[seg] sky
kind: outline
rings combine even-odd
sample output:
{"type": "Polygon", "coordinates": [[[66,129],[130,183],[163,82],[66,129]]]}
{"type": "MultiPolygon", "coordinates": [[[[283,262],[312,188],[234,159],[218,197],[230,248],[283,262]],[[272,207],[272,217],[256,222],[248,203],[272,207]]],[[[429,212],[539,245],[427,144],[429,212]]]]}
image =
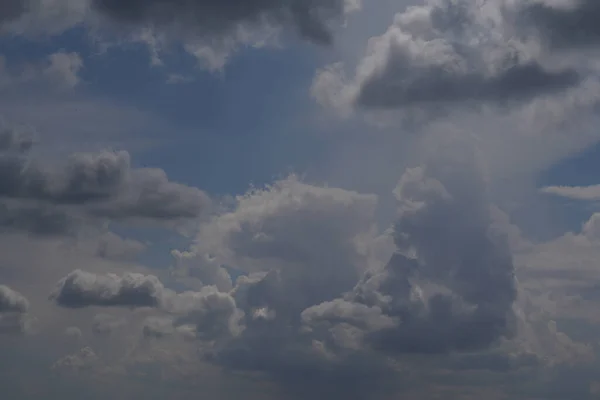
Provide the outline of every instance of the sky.
{"type": "Polygon", "coordinates": [[[8,399],[112,399],[421,400],[582,400],[600,397],[600,130],[600,5],[592,0],[5,0],[0,1],[0,360],[0,397],[8,399]]]}

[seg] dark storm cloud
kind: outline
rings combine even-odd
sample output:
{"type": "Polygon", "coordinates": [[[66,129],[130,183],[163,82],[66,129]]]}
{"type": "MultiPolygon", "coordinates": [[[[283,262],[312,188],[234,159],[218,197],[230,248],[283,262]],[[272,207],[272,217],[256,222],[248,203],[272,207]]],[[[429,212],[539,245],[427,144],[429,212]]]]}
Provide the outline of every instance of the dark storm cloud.
{"type": "Polygon", "coordinates": [[[135,0],[92,0],[93,7],[100,13],[118,22],[139,26],[151,26],[170,29],[196,35],[211,37],[220,37],[231,33],[240,26],[256,27],[293,25],[303,37],[318,43],[330,43],[331,33],[328,26],[329,22],[342,16],[345,7],[344,0],[243,0],[135,0]]]}

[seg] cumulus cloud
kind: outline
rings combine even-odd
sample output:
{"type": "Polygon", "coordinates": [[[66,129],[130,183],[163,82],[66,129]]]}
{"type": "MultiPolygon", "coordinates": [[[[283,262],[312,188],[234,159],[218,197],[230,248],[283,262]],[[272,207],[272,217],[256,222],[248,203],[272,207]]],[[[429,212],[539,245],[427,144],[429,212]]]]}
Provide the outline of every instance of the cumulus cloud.
{"type": "MultiPolygon", "coordinates": [[[[473,165],[434,165],[428,167],[408,169],[402,177],[395,192],[398,202],[398,217],[392,235],[396,250],[387,263],[371,258],[372,245],[380,239],[372,230],[373,214],[376,198],[348,191],[311,185],[290,178],[261,189],[253,189],[238,198],[230,210],[216,216],[201,227],[197,242],[187,254],[188,271],[226,266],[244,273],[236,279],[233,289],[212,287],[197,292],[183,293],[169,300],[165,309],[186,314],[183,318],[154,321],[145,329],[147,337],[171,336],[178,322],[201,327],[192,317],[223,327],[220,334],[210,335],[210,331],[197,335],[197,340],[216,340],[214,346],[202,350],[206,359],[227,368],[265,372],[290,392],[307,393],[306,378],[300,371],[312,371],[310,389],[312,394],[333,393],[359,397],[396,368],[406,354],[436,354],[441,357],[448,354],[494,351],[505,354],[499,346],[517,336],[519,319],[515,314],[517,291],[512,256],[506,232],[500,229],[486,191],[486,184],[473,165]],[[343,376],[353,377],[351,385],[334,391],[330,386],[343,376]],[[209,303],[217,315],[206,318],[209,303]],[[364,368],[379,372],[379,378],[372,377],[364,368]],[[189,313],[193,303],[201,313],[189,313]]],[[[505,362],[518,368],[521,362],[505,362]]],[[[463,359],[464,369],[471,361],[463,359]]]]}
{"type": "Polygon", "coordinates": [[[131,167],[129,154],[125,151],[103,151],[95,153],[74,153],[62,162],[42,162],[28,153],[32,144],[30,139],[7,128],[3,128],[0,144],[5,148],[0,150],[0,221],[3,227],[39,233],[54,233],[63,234],[72,232],[79,221],[91,223],[107,220],[126,222],[142,221],[166,224],[198,217],[210,206],[210,198],[199,189],[170,181],[165,172],[160,169],[131,167]]]}
{"type": "Polygon", "coordinates": [[[30,319],[28,315],[29,305],[29,301],[20,293],[4,285],[0,285],[0,334],[12,333],[24,333],[29,329],[30,319]]]}
{"type": "MultiPolygon", "coordinates": [[[[219,291],[213,286],[205,286],[199,291],[187,291],[179,293],[165,287],[156,276],[135,273],[115,274],[96,274],[79,270],[75,270],[59,281],[49,298],[58,305],[67,308],[102,307],[128,307],[133,308],[150,307],[173,316],[168,324],[166,319],[149,319],[145,322],[144,335],[154,337],[165,336],[169,333],[185,331],[192,327],[196,335],[203,338],[222,339],[239,334],[244,329],[240,322],[244,313],[238,309],[234,298],[228,293],[219,291]],[[172,331],[167,327],[172,326],[172,331]]],[[[94,318],[92,329],[95,334],[106,335],[125,324],[125,319],[102,313],[94,318]]]]}
{"type": "MultiPolygon", "coordinates": [[[[434,114],[445,114],[450,106],[480,107],[484,105],[512,106],[567,93],[570,89],[588,87],[589,68],[544,46],[547,35],[529,27],[531,22],[524,22],[523,14],[544,14],[537,9],[547,9],[560,14],[564,12],[535,1],[513,2],[507,1],[487,2],[471,1],[427,0],[421,5],[410,6],[395,16],[393,23],[383,35],[371,38],[365,55],[358,63],[354,76],[348,79],[343,64],[338,63],[320,71],[315,79],[312,90],[315,97],[322,103],[340,108],[362,108],[370,110],[403,110],[408,118],[420,113],[424,119],[434,114]]],[[[561,22],[548,22],[548,31],[561,36],[553,27],[561,22]]],[[[593,2],[584,2],[578,11],[563,11],[566,13],[581,12],[593,2]]],[[[572,36],[577,36],[579,31],[571,23],[572,36]]]]}
{"type": "Polygon", "coordinates": [[[197,334],[202,338],[207,339],[226,339],[231,336],[236,336],[244,329],[240,322],[243,314],[237,307],[235,299],[228,293],[220,292],[213,286],[207,286],[202,288],[199,292],[194,292],[190,291],[167,297],[163,306],[167,310],[176,314],[183,314],[175,322],[175,326],[187,325],[191,325],[195,326],[197,334]]]}
{"type": "Polygon", "coordinates": [[[385,267],[367,272],[353,290],[345,296],[346,300],[322,304],[306,311],[306,315],[320,315],[320,319],[328,318],[333,325],[345,322],[364,330],[372,346],[386,352],[417,353],[437,353],[458,350],[475,350],[489,347],[502,337],[512,337],[513,304],[516,299],[516,287],[512,257],[506,239],[493,230],[489,204],[486,200],[482,182],[478,181],[477,177],[463,171],[458,175],[433,169],[408,169],[401,179],[396,191],[400,214],[393,231],[397,251],[385,267]],[[366,312],[379,323],[366,326],[348,318],[352,310],[366,312]]]}
{"type": "Polygon", "coordinates": [[[95,306],[153,307],[160,305],[165,288],[155,276],[130,273],[120,276],[113,274],[98,275],[80,270],[75,270],[58,282],[57,286],[50,298],[63,307],[76,308],[95,306]]]}
{"type": "Polygon", "coordinates": [[[594,185],[590,186],[550,186],[542,188],[541,191],[542,193],[554,195],[571,199],[575,200],[590,201],[595,201],[600,200],[600,185],[594,185]]]}
{"type": "MultiPolygon", "coordinates": [[[[75,270],[61,281],[51,298],[63,307],[153,307],[152,314],[143,321],[140,333],[146,340],[144,346],[190,346],[189,340],[200,342],[198,349],[204,360],[227,369],[265,373],[291,395],[344,395],[356,399],[375,395],[403,367],[430,372],[437,368],[464,371],[483,369],[509,371],[537,364],[536,354],[553,363],[576,363],[583,359],[588,347],[576,342],[545,321],[541,313],[533,319],[530,309],[521,308],[507,228],[498,222],[498,210],[490,205],[485,180],[470,163],[448,165],[443,162],[406,170],[394,191],[398,204],[397,217],[389,238],[396,249],[387,262],[372,258],[371,246],[383,238],[373,232],[375,197],[344,190],[307,184],[292,177],[261,189],[253,189],[237,199],[231,207],[201,224],[197,241],[186,255],[186,273],[199,268],[203,280],[200,289],[176,293],[152,276],[136,274],[94,274],[75,270]],[[421,364],[413,358],[421,355],[438,356],[442,365],[421,364]],[[226,272],[230,285],[213,286],[216,270],[226,272]],[[240,274],[231,285],[230,272],[240,274]]],[[[119,318],[97,316],[94,323],[102,322],[107,333],[119,318]]]]}
{"type": "Polygon", "coordinates": [[[361,249],[360,238],[371,234],[377,198],[373,195],[365,195],[336,188],[313,186],[302,182],[296,176],[291,176],[263,189],[252,190],[243,196],[238,197],[233,210],[219,215],[201,227],[192,251],[196,256],[195,260],[188,257],[188,267],[201,269],[219,266],[230,266],[249,272],[280,270],[283,278],[295,282],[295,286],[287,289],[298,293],[307,292],[324,299],[351,287],[369,259],[368,250],[361,249]],[[207,266],[207,255],[212,266],[207,266]],[[315,279],[316,272],[320,277],[315,279]]]}

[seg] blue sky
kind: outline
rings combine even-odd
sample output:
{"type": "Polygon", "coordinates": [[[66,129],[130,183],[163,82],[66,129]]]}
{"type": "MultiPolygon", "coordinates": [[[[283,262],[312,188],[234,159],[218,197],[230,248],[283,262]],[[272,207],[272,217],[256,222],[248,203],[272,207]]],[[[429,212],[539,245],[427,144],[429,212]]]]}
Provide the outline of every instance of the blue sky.
{"type": "Polygon", "coordinates": [[[0,374],[0,393],[8,398],[131,398],[286,399],[326,398],[352,400],[405,399],[596,399],[599,395],[600,195],[598,109],[600,102],[600,31],[593,22],[600,9],[593,0],[499,0],[495,2],[460,0],[315,0],[215,1],[11,0],[0,5],[0,355],[9,369],[0,374]]]}

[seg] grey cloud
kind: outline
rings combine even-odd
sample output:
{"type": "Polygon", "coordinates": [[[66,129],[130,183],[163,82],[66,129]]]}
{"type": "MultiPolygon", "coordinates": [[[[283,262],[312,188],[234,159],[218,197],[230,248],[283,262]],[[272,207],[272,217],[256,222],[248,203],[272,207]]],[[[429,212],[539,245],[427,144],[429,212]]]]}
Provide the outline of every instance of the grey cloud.
{"type": "MultiPolygon", "coordinates": [[[[59,281],[55,289],[50,295],[50,299],[60,306],[68,308],[99,307],[151,307],[172,315],[172,326],[175,331],[180,328],[184,331],[192,325],[195,330],[195,334],[204,339],[224,338],[237,335],[244,329],[240,322],[244,312],[238,309],[234,298],[229,293],[219,292],[214,286],[206,286],[197,292],[190,291],[178,293],[166,288],[156,276],[135,273],[115,274],[96,274],[79,270],[75,270],[59,281]]],[[[95,333],[107,335],[125,323],[124,319],[105,314],[99,314],[94,319],[92,329],[95,333]]],[[[147,336],[159,336],[159,332],[167,328],[163,321],[148,320],[144,331],[147,336]]]]}
{"type": "MultiPolygon", "coordinates": [[[[185,254],[186,269],[209,269],[213,271],[221,265],[230,265],[249,274],[238,277],[235,287],[229,294],[232,298],[221,296],[219,309],[228,310],[220,318],[227,317],[228,326],[242,327],[235,336],[230,327],[226,340],[207,356],[213,362],[235,369],[255,369],[274,375],[279,379],[290,381],[295,372],[314,367],[326,375],[327,363],[324,353],[312,347],[310,335],[302,335],[302,310],[325,301],[333,300],[354,286],[359,276],[369,263],[368,246],[361,248],[359,238],[369,238],[372,232],[377,197],[335,188],[309,185],[293,176],[261,189],[253,189],[239,198],[231,210],[227,210],[202,226],[191,252],[185,254]],[[234,311],[233,303],[239,311],[234,311]]],[[[356,365],[349,367],[340,362],[339,369],[351,374],[356,365]]]]}
{"type": "Polygon", "coordinates": [[[600,28],[597,23],[600,13],[600,4],[594,0],[578,0],[562,6],[541,1],[534,1],[526,2],[519,11],[525,29],[538,28],[544,40],[556,47],[569,48],[600,44],[600,28]]]}
{"type": "Polygon", "coordinates": [[[339,65],[320,71],[313,86],[313,93],[320,102],[342,108],[350,106],[374,110],[405,109],[407,118],[426,118],[448,112],[448,107],[478,107],[482,105],[511,106],[530,102],[536,99],[558,94],[583,85],[586,75],[579,64],[553,61],[550,54],[541,50],[539,34],[526,33],[521,36],[514,32],[523,32],[517,17],[519,8],[502,1],[479,3],[466,0],[451,1],[441,0],[430,0],[421,5],[410,7],[395,16],[394,22],[382,36],[371,38],[366,54],[358,64],[354,78],[348,81],[339,65]]]}
{"type": "Polygon", "coordinates": [[[340,299],[313,306],[303,312],[303,322],[312,327],[325,323],[329,332],[321,330],[325,340],[341,347],[360,348],[368,346],[386,354],[401,353],[436,354],[457,351],[472,351],[490,348],[503,338],[512,338],[516,332],[516,318],[512,309],[517,295],[512,258],[506,238],[493,229],[490,205],[486,200],[485,187],[480,177],[467,166],[454,165],[448,168],[431,167],[410,169],[403,175],[395,192],[399,203],[399,217],[394,226],[394,239],[397,249],[387,265],[367,271],[355,287],[340,299]]]}
{"type": "Polygon", "coordinates": [[[125,319],[108,314],[101,313],[94,316],[92,323],[92,331],[94,334],[104,336],[112,334],[114,331],[123,326],[126,325],[125,319]]]}
{"type": "Polygon", "coordinates": [[[125,1],[113,0],[92,0],[93,7],[100,13],[120,23],[163,28],[209,37],[217,37],[229,35],[241,26],[255,28],[262,28],[269,25],[278,26],[292,25],[304,37],[318,43],[330,43],[332,36],[328,25],[331,21],[342,16],[345,8],[345,0],[294,0],[290,1],[272,0],[254,0],[246,1],[230,0],[224,1],[202,0],[189,1],[175,0],[165,1],[153,0],[147,1],[129,0],[125,1]]]}
{"type": "Polygon", "coordinates": [[[370,77],[362,83],[359,94],[356,100],[359,105],[370,108],[396,108],[432,104],[457,103],[473,101],[504,103],[531,99],[544,94],[560,91],[577,85],[581,80],[579,73],[573,69],[562,70],[556,72],[547,70],[538,63],[533,63],[511,66],[497,75],[489,76],[476,72],[451,72],[446,65],[442,65],[422,68],[414,65],[402,54],[403,50],[398,48],[391,52],[382,73],[370,77]]]}
{"type": "Polygon", "coordinates": [[[201,227],[193,251],[197,255],[186,260],[187,267],[202,269],[225,265],[233,266],[247,272],[272,272],[262,285],[261,291],[279,290],[281,283],[286,287],[280,290],[288,296],[287,307],[293,307],[299,311],[318,302],[331,300],[352,287],[368,261],[367,255],[362,253],[356,239],[362,235],[368,236],[373,226],[373,218],[377,201],[376,196],[361,194],[336,188],[312,186],[302,182],[297,177],[291,176],[263,189],[250,191],[238,201],[233,210],[223,213],[201,227]],[[210,255],[210,264],[205,258],[210,255]]]}
{"type": "Polygon", "coordinates": [[[52,370],[63,372],[70,372],[86,370],[92,368],[99,360],[99,358],[91,347],[83,347],[78,352],[66,356],[56,361],[52,366],[52,370]]]}
{"type": "Polygon", "coordinates": [[[0,6],[0,24],[4,22],[9,22],[17,18],[21,15],[27,11],[26,1],[20,0],[4,0],[0,6]]]}
{"type": "MultiPolygon", "coordinates": [[[[149,48],[153,63],[160,64],[163,50],[171,44],[182,45],[185,51],[197,58],[210,69],[222,68],[230,55],[241,46],[259,44],[273,44],[277,35],[292,33],[311,42],[326,46],[332,42],[334,26],[341,23],[346,13],[359,8],[360,0],[253,0],[249,1],[229,0],[224,1],[204,0],[144,0],[61,0],[56,3],[43,0],[10,0],[0,11],[0,33],[29,36],[40,35],[56,35],[77,27],[87,30],[106,43],[119,46],[124,42],[141,44],[149,48]]],[[[61,67],[47,72],[60,72],[54,77],[61,77],[70,87],[78,82],[74,73],[80,64],[77,60],[63,57],[56,64],[61,67]]]]}
{"type": "Polygon", "coordinates": [[[71,155],[65,164],[53,170],[49,171],[48,167],[34,164],[27,165],[21,171],[19,185],[1,194],[6,196],[44,200],[59,204],[77,204],[96,201],[109,198],[123,188],[129,172],[129,153],[123,152],[79,153],[71,155]]]}
{"type": "Polygon", "coordinates": [[[67,210],[42,204],[32,203],[28,204],[17,201],[0,203],[0,224],[1,230],[9,232],[27,232],[35,235],[44,236],[67,235],[75,233],[76,229],[83,221],[77,215],[77,213],[69,213],[67,210]]]}
{"type": "Polygon", "coordinates": [[[175,333],[174,323],[173,319],[169,318],[159,317],[149,317],[144,321],[143,332],[143,336],[147,338],[153,338],[158,339],[166,337],[171,335],[175,333]]]}
{"type": "Polygon", "coordinates": [[[391,317],[384,315],[381,309],[376,306],[370,307],[363,304],[355,303],[341,299],[337,299],[330,302],[322,303],[304,310],[301,315],[303,322],[309,325],[312,325],[321,321],[325,321],[331,323],[347,323],[362,328],[370,330],[377,330],[393,326],[397,323],[391,317]]]}
{"type": "Polygon", "coordinates": [[[350,245],[357,236],[368,235],[370,223],[348,223],[350,212],[368,220],[372,216],[366,207],[348,207],[361,197],[353,193],[282,182],[267,189],[250,191],[230,213],[225,213],[206,225],[195,250],[231,262],[242,270],[255,271],[238,278],[230,294],[243,314],[240,334],[219,343],[205,355],[208,360],[231,369],[265,372],[292,394],[364,397],[366,389],[372,396],[394,370],[388,356],[401,361],[400,353],[440,354],[475,351],[492,348],[501,340],[514,335],[512,308],[516,293],[511,254],[504,237],[496,236],[483,180],[468,167],[454,165],[450,168],[411,169],[405,173],[396,190],[400,216],[395,226],[396,253],[387,264],[368,267],[370,261],[350,245]],[[329,285],[328,291],[315,290],[309,283],[319,280],[330,266],[319,266],[321,260],[347,260],[331,271],[353,278],[354,284],[329,285]],[[335,390],[329,385],[342,380],[343,375],[350,384],[335,390]],[[309,235],[317,237],[329,246],[310,245],[309,235]],[[380,375],[376,379],[365,370],[367,365],[380,375]],[[329,241],[329,228],[335,232],[336,241],[329,241]],[[304,249],[305,253],[293,252],[288,248],[304,249]],[[363,268],[353,269],[352,264],[360,262],[363,268]],[[270,242],[288,246],[269,247],[270,242]]]}
{"type": "MultiPolygon", "coordinates": [[[[50,54],[41,61],[14,64],[8,62],[4,56],[0,55],[0,89],[7,92],[6,95],[11,96],[17,93],[25,90],[37,93],[41,91],[49,90],[54,92],[72,89],[81,82],[80,73],[84,66],[83,60],[79,54],[75,52],[68,53],[63,51],[59,51],[54,53],[50,54]]],[[[0,33],[1,35],[2,24],[0,20],[0,33]]]]}
{"type": "Polygon", "coordinates": [[[0,152],[11,152],[24,153],[28,151],[32,148],[34,143],[33,136],[31,133],[26,131],[22,128],[11,126],[0,121],[0,152]]]}
{"type": "Polygon", "coordinates": [[[540,189],[542,193],[549,194],[572,199],[574,200],[591,201],[595,201],[600,200],[600,185],[593,185],[591,186],[550,186],[540,189]]]}
{"type": "Polygon", "coordinates": [[[72,339],[77,341],[81,341],[83,337],[83,333],[82,333],[81,329],[75,326],[70,326],[66,328],[65,329],[64,333],[67,338],[72,339]]]}
{"type": "Polygon", "coordinates": [[[28,329],[31,321],[27,313],[29,309],[29,301],[20,293],[4,285],[0,285],[0,334],[20,334],[25,333],[28,329]]]}
{"type": "Polygon", "coordinates": [[[124,239],[111,232],[108,232],[99,238],[95,254],[99,257],[108,259],[127,260],[133,259],[146,249],[146,245],[138,241],[131,239],[124,239]]]}
{"type": "Polygon", "coordinates": [[[4,285],[0,285],[0,313],[8,312],[12,312],[23,313],[27,312],[29,308],[29,302],[24,296],[8,287],[4,285]]]}
{"type": "Polygon", "coordinates": [[[38,234],[71,234],[81,222],[92,223],[108,219],[126,222],[144,221],[162,224],[175,222],[200,216],[210,205],[210,198],[199,189],[170,181],[163,170],[148,168],[131,168],[129,154],[124,151],[106,151],[95,153],[75,153],[62,162],[42,162],[26,152],[33,145],[28,137],[7,128],[0,131],[0,150],[4,150],[0,155],[0,224],[6,229],[27,231],[38,234]]]}
{"type": "Polygon", "coordinates": [[[453,168],[433,168],[408,170],[400,181],[396,194],[400,204],[400,217],[396,223],[394,237],[398,251],[381,272],[368,274],[349,297],[368,303],[376,302],[386,314],[400,318],[401,322],[395,327],[378,331],[373,337],[374,345],[388,350],[404,352],[438,352],[486,348],[502,337],[512,337],[514,330],[513,304],[517,296],[512,257],[506,238],[493,230],[489,204],[486,199],[484,185],[476,173],[460,166],[453,168]]]}
{"type": "Polygon", "coordinates": [[[372,57],[381,57],[377,70],[362,79],[356,101],[361,106],[389,108],[417,106],[428,104],[458,103],[467,101],[504,102],[530,99],[544,94],[563,90],[577,85],[581,79],[576,69],[549,70],[536,60],[530,60],[523,47],[509,45],[509,40],[496,42],[491,34],[475,47],[470,44],[480,30],[498,28],[483,24],[477,15],[475,3],[462,1],[431,1],[421,8],[421,12],[410,9],[396,17],[396,23],[381,37],[377,39],[381,43],[373,48],[386,49],[380,53],[374,53],[372,57]]]}
{"type": "Polygon", "coordinates": [[[204,339],[224,339],[232,336],[236,336],[244,329],[241,325],[241,320],[243,313],[237,307],[235,299],[229,293],[219,292],[214,286],[205,286],[198,292],[192,292],[190,291],[166,297],[163,306],[165,310],[177,314],[183,314],[183,316],[177,318],[174,322],[175,326],[188,325],[192,325],[196,327],[196,332],[198,336],[204,339]]]}
{"type": "Polygon", "coordinates": [[[92,306],[152,307],[156,307],[160,304],[165,289],[161,282],[155,276],[130,273],[120,276],[113,274],[98,275],[76,269],[60,281],[50,298],[61,306],[71,308],[78,308],[92,306]]]}
{"type": "Polygon", "coordinates": [[[197,217],[208,207],[210,200],[208,196],[199,189],[170,181],[162,169],[144,168],[132,170],[127,180],[126,185],[120,193],[115,193],[114,201],[102,204],[98,203],[90,207],[92,213],[97,216],[115,219],[136,219],[165,221],[197,217]]]}

